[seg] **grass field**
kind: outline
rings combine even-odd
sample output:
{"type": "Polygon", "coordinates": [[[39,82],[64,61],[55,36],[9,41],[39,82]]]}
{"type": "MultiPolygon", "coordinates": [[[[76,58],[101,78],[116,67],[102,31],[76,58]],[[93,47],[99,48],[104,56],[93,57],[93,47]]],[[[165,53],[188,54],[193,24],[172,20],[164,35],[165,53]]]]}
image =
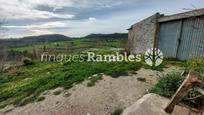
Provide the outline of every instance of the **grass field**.
{"type": "Polygon", "coordinates": [[[72,50],[72,52],[76,52],[78,50],[76,49],[81,49],[86,50],[92,48],[108,49],[111,48],[119,48],[124,47],[125,43],[126,45],[127,40],[122,39],[104,40],[92,39],[84,38],[82,39],[74,39],[67,41],[54,42],[46,43],[41,43],[33,45],[29,45],[25,46],[17,47],[10,48],[9,50],[23,52],[23,51],[32,52],[33,50],[33,48],[39,49],[43,49],[44,47],[44,46],[49,49],[54,49],[61,50],[62,53],[67,52],[67,50],[72,50]]]}
{"type": "Polygon", "coordinates": [[[10,104],[12,103],[16,105],[21,105],[26,104],[26,103],[35,101],[40,93],[46,90],[61,86],[61,87],[68,88],[72,87],[73,85],[81,82],[95,74],[102,73],[113,76],[113,77],[117,77],[121,75],[127,75],[128,70],[136,70],[140,68],[140,64],[138,63],[122,62],[112,62],[108,63],[104,62],[99,63],[89,62],[85,62],[77,63],[71,62],[63,65],[58,63],[46,62],[43,63],[39,62],[35,62],[34,65],[24,66],[23,66],[19,68],[13,68],[7,72],[2,75],[4,76],[0,78],[0,102],[4,101],[3,105],[10,104]],[[28,97],[30,98],[25,98],[28,97]]]}
{"type": "MultiPolygon", "coordinates": [[[[0,106],[3,107],[9,104],[19,105],[23,105],[30,102],[41,100],[39,96],[43,91],[51,89],[58,87],[71,88],[73,85],[81,82],[95,74],[103,73],[109,75],[113,77],[117,77],[123,75],[127,75],[128,70],[137,70],[141,67],[141,63],[129,62],[96,62],[98,63],[92,62],[69,62],[62,64],[54,62],[44,62],[34,61],[33,64],[21,66],[22,67],[13,67],[1,74],[0,81],[0,106]]],[[[92,51],[101,54],[112,54],[118,51],[123,51],[123,47],[126,43],[126,40],[121,39],[107,40],[80,39],[75,39],[75,40],[59,42],[55,42],[43,44],[38,44],[31,46],[27,46],[12,48],[10,50],[23,52],[22,51],[32,52],[33,48],[34,47],[38,49],[42,49],[45,44],[47,48],[52,49],[58,50],[59,53],[69,54],[71,53],[61,49],[67,49],[72,50],[72,53],[79,54],[83,52],[92,51]],[[78,49],[83,48],[83,51],[78,49]]],[[[92,78],[90,84],[92,85],[96,82],[98,78],[92,78]]]]}

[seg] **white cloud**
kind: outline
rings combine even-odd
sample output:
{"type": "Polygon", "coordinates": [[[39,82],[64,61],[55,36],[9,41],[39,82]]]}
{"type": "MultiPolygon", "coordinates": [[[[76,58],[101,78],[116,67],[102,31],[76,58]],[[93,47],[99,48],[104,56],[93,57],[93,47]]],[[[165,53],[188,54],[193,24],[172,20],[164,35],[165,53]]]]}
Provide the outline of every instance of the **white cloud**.
{"type": "Polygon", "coordinates": [[[0,18],[13,19],[47,19],[55,17],[56,18],[68,18],[66,19],[72,18],[75,16],[71,14],[57,14],[52,12],[62,8],[66,7],[87,8],[94,7],[98,8],[102,8],[106,7],[107,8],[115,6],[121,4],[121,0],[104,0],[102,1],[94,0],[54,0],[0,0],[0,18]],[[46,11],[38,10],[37,7],[42,5],[44,6],[48,6],[54,9],[51,11],[46,11]]]}
{"type": "Polygon", "coordinates": [[[92,17],[89,17],[89,21],[94,22],[96,21],[96,18],[92,17]]]}
{"type": "Polygon", "coordinates": [[[74,15],[70,14],[57,14],[52,12],[46,11],[37,10],[36,7],[40,5],[46,5],[54,8],[54,9],[66,6],[71,6],[72,4],[73,3],[69,0],[33,0],[1,0],[0,3],[0,16],[1,18],[12,19],[41,19],[58,18],[69,19],[74,17],[74,15]]]}
{"type": "MultiPolygon", "coordinates": [[[[125,23],[121,23],[122,19],[123,21],[124,19],[116,17],[116,19],[108,18],[110,19],[105,20],[95,19],[94,17],[90,17],[90,18],[83,20],[74,20],[58,21],[42,23],[28,25],[20,26],[2,26],[12,31],[22,31],[28,35],[33,35],[50,34],[55,33],[62,34],[73,37],[79,37],[87,35],[93,33],[110,33],[119,32],[123,32],[127,31],[125,29],[127,28],[125,23]],[[113,24],[112,20],[115,20],[113,24]],[[120,28],[117,27],[120,26],[120,28]]],[[[11,34],[11,36],[6,36],[9,37],[15,37],[18,35],[11,34]],[[13,35],[15,36],[12,36],[13,35]]],[[[19,34],[18,37],[26,36],[25,35],[25,34],[19,34]]]]}
{"type": "MultiPolygon", "coordinates": [[[[8,24],[3,27],[8,29],[8,37],[20,37],[30,35],[35,35],[55,33],[62,34],[75,37],[82,36],[92,33],[106,33],[123,32],[127,32],[126,29],[131,25],[159,11],[159,12],[167,14],[171,14],[181,12],[183,12],[182,8],[188,8],[192,0],[184,0],[178,1],[174,0],[170,1],[165,1],[161,0],[155,1],[150,1],[147,3],[148,0],[129,0],[125,1],[121,0],[68,0],[0,0],[0,18],[17,19],[15,22],[11,22],[12,25],[8,24]],[[25,19],[26,23],[30,23],[27,25],[23,24],[23,20],[18,20],[19,19],[25,19]],[[87,15],[89,18],[82,20],[77,18],[82,18],[86,17],[87,15]],[[49,22],[45,22],[40,19],[47,19],[49,22]],[[51,19],[49,19],[54,17],[57,18],[64,18],[62,19],[51,19]],[[73,19],[74,15],[75,13],[77,21],[73,19]],[[133,5],[126,7],[126,3],[133,5]],[[84,9],[87,14],[82,14],[84,9]],[[44,8],[49,10],[42,11],[44,8]],[[20,24],[22,26],[15,26],[20,24]],[[38,7],[42,5],[44,7],[38,7]],[[110,8],[110,11],[106,10],[110,8]],[[72,9],[69,12],[68,9],[72,9]],[[72,18],[72,20],[66,20],[72,18]],[[57,13],[59,11],[62,13],[57,13]],[[90,15],[88,14],[90,10],[90,15]],[[116,7],[112,9],[112,7],[116,7]],[[16,23],[21,22],[18,24],[16,23]],[[26,20],[29,19],[29,21],[26,20]]],[[[203,8],[203,0],[194,0],[194,4],[199,8],[203,8]]]]}
{"type": "Polygon", "coordinates": [[[60,22],[61,21],[57,21],[55,22],[48,22],[40,24],[36,24],[21,26],[2,26],[3,28],[14,29],[50,29],[55,28],[66,27],[67,26],[66,23],[60,22]]]}

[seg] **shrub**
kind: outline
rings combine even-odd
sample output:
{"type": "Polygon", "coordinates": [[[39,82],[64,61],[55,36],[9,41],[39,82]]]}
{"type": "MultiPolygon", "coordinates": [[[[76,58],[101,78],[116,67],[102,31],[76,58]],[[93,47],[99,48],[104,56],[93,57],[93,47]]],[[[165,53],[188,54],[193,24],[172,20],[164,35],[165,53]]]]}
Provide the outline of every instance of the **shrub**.
{"type": "Polygon", "coordinates": [[[58,95],[61,94],[62,91],[61,90],[53,92],[54,95],[58,95]]]}
{"type": "MultiPolygon", "coordinates": [[[[191,107],[198,108],[204,106],[204,101],[200,93],[195,90],[196,89],[191,89],[187,96],[186,95],[186,99],[184,99],[184,103],[185,103],[191,106],[191,107]],[[200,97],[192,100],[190,99],[194,98],[196,97],[200,97]]],[[[204,58],[196,58],[188,60],[186,64],[185,65],[187,71],[192,70],[194,70],[200,73],[200,78],[204,83],[204,58]]]]}
{"type": "Polygon", "coordinates": [[[123,109],[122,108],[118,108],[120,109],[116,109],[113,113],[110,114],[113,115],[121,115],[123,111],[123,109]]]}
{"type": "Polygon", "coordinates": [[[160,78],[158,82],[151,91],[151,92],[156,93],[165,97],[172,97],[173,95],[177,90],[183,81],[184,80],[184,76],[183,78],[179,73],[172,73],[168,74],[160,78]]]}
{"type": "Polygon", "coordinates": [[[128,75],[127,71],[126,71],[122,69],[112,69],[114,70],[109,70],[104,74],[110,75],[112,77],[116,78],[120,76],[124,76],[128,75]]]}
{"type": "Polygon", "coordinates": [[[185,65],[186,69],[189,71],[190,70],[194,70],[200,73],[201,79],[202,80],[204,80],[204,58],[196,58],[194,59],[188,60],[186,64],[185,65]]]}
{"type": "Polygon", "coordinates": [[[46,98],[42,96],[41,96],[39,97],[38,97],[36,101],[40,102],[38,101],[42,101],[46,98]]]}
{"type": "MultiPolygon", "coordinates": [[[[159,81],[151,91],[151,92],[156,93],[163,96],[168,97],[172,97],[173,95],[177,90],[184,79],[181,75],[175,73],[171,73],[161,78],[159,81]]],[[[204,58],[195,58],[187,61],[183,64],[185,68],[187,73],[191,70],[192,70],[196,71],[200,73],[201,80],[204,80],[204,58]]],[[[204,101],[201,96],[201,99],[200,96],[201,94],[194,89],[191,89],[187,96],[182,100],[182,103],[184,103],[192,107],[197,108],[198,108],[204,105],[204,101]]]]}
{"type": "Polygon", "coordinates": [[[23,64],[26,65],[32,65],[33,63],[32,59],[31,59],[27,57],[26,57],[22,59],[23,64]]]}

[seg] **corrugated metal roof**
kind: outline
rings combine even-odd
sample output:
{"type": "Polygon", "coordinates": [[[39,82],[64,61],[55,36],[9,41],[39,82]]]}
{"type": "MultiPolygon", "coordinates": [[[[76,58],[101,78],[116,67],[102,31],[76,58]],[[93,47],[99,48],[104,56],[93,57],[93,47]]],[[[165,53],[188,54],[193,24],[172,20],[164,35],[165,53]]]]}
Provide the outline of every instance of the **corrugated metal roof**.
{"type": "Polygon", "coordinates": [[[203,16],[204,14],[204,8],[200,9],[198,9],[187,12],[176,14],[167,16],[163,16],[158,19],[158,22],[165,22],[170,21],[183,19],[193,17],[199,16],[203,16]]]}

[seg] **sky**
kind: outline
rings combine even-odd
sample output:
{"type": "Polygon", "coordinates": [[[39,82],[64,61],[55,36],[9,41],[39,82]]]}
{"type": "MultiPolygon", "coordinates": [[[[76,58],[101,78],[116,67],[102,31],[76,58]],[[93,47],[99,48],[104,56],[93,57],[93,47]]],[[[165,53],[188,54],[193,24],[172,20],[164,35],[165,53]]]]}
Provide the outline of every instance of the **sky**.
{"type": "Polygon", "coordinates": [[[61,34],[72,37],[81,37],[93,33],[100,33],[104,34],[113,33],[126,33],[128,28],[133,24],[141,20],[158,12],[167,15],[184,12],[194,9],[204,8],[204,0],[0,0],[0,21],[3,22],[0,33],[3,37],[0,38],[17,38],[27,36],[47,34],[61,34]]]}

